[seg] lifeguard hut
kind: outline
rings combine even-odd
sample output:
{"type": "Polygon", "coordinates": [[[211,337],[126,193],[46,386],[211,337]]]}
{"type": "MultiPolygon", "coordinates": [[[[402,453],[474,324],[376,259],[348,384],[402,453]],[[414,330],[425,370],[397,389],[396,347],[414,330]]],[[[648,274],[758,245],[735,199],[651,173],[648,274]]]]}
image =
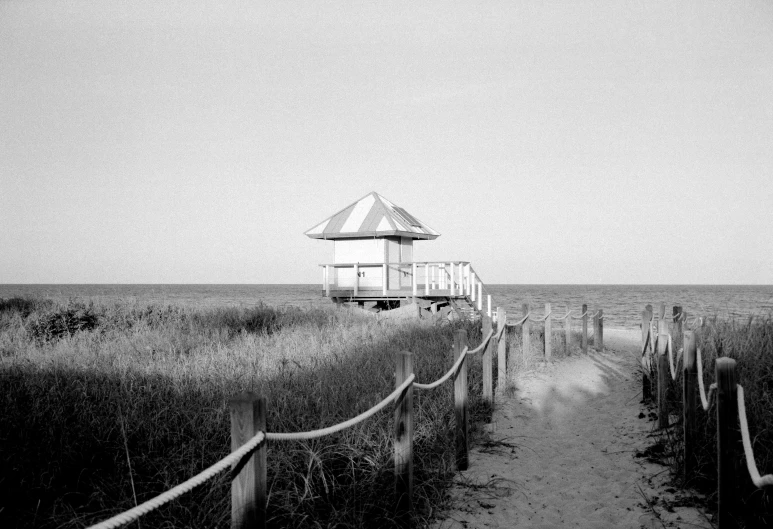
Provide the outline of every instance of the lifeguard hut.
{"type": "Polygon", "coordinates": [[[322,264],[324,293],[336,303],[355,302],[361,306],[375,302],[375,310],[388,310],[406,303],[417,303],[433,312],[454,310],[461,315],[483,311],[483,286],[467,261],[417,262],[413,260],[415,240],[432,240],[441,235],[408,212],[373,191],[306,231],[307,237],[334,241],[334,263],[322,264]]]}

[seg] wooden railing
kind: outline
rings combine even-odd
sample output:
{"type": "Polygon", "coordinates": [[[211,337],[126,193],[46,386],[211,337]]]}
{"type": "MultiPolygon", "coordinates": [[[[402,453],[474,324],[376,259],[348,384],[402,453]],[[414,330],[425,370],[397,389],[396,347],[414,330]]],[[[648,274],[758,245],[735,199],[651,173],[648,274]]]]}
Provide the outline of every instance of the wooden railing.
{"type": "Polygon", "coordinates": [[[643,393],[645,401],[652,399],[652,383],[656,380],[656,398],[658,413],[658,428],[664,429],[669,427],[669,408],[667,396],[669,378],[677,380],[679,360],[683,361],[682,389],[684,450],[684,476],[686,482],[695,471],[695,454],[697,433],[697,398],[700,397],[703,411],[708,412],[712,404],[712,396],[716,395],[717,407],[718,501],[718,525],[720,529],[734,527],[733,509],[737,485],[734,464],[737,433],[740,429],[747,469],[754,485],[759,488],[773,486],[773,475],[760,476],[755,460],[750,439],[746,414],[743,387],[737,383],[735,374],[736,360],[724,357],[715,359],[715,383],[711,384],[707,395],[704,387],[701,351],[697,346],[696,331],[705,324],[702,317],[695,318],[690,325],[694,330],[683,330],[688,315],[675,305],[672,316],[666,318],[664,304],[660,304],[657,321],[650,305],[642,312],[642,347],[643,393]],[[683,338],[683,347],[675,352],[669,326],[673,322],[674,334],[683,338]]]}
{"type": "MultiPolygon", "coordinates": [[[[332,291],[350,291],[355,298],[364,292],[379,292],[385,296],[392,292],[420,296],[441,295],[469,297],[479,311],[483,311],[483,283],[468,261],[433,261],[429,262],[395,263],[339,263],[322,265],[322,288],[329,297],[332,291]]],[[[489,300],[488,312],[490,316],[491,309],[489,300]]]]}

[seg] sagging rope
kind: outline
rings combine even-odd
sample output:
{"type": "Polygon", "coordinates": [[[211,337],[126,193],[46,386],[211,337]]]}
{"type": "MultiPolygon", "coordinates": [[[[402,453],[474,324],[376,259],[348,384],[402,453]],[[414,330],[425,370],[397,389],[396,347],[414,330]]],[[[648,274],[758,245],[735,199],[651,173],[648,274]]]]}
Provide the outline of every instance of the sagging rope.
{"type": "Polygon", "coordinates": [[[586,310],[584,313],[578,316],[573,316],[574,319],[581,319],[588,315],[588,311],[586,310]]]}
{"type": "Polygon", "coordinates": [[[746,415],[744,391],[742,385],[736,385],[737,390],[738,412],[743,445],[747,466],[751,479],[756,487],[760,488],[773,485],[773,475],[769,474],[761,477],[757,468],[751,444],[748,428],[748,423],[746,415]]]}
{"type": "MultiPolygon", "coordinates": [[[[672,380],[676,380],[677,376],[676,370],[673,357],[673,350],[672,339],[671,335],[668,335],[668,339],[667,346],[668,354],[670,369],[672,380]]],[[[677,362],[678,364],[678,359],[677,362]]]]}
{"type": "Polygon", "coordinates": [[[529,317],[531,314],[531,312],[528,312],[522,319],[515,323],[509,324],[505,324],[510,327],[514,327],[522,325],[529,317]]]}
{"type": "Polygon", "coordinates": [[[564,316],[555,318],[555,319],[560,320],[566,319],[573,311],[574,310],[569,310],[564,316]]]}
{"type": "Polygon", "coordinates": [[[260,444],[266,440],[266,435],[263,431],[258,433],[238,449],[221,460],[193,477],[169,490],[131,509],[90,527],[89,529],[114,529],[127,524],[186,493],[210,479],[238,462],[244,457],[253,452],[260,444]]]}
{"type": "Polygon", "coordinates": [[[286,433],[266,433],[267,440],[272,441],[285,441],[308,440],[326,436],[343,430],[367,419],[371,417],[388,405],[396,398],[402,394],[414,381],[416,375],[412,374],[389,395],[380,402],[368,410],[357,416],[344,422],[325,428],[306,432],[286,433]]]}
{"type": "MultiPolygon", "coordinates": [[[[414,383],[415,389],[428,390],[433,389],[439,386],[451,378],[458,370],[467,355],[475,354],[481,351],[488,343],[494,334],[492,329],[478,347],[473,350],[468,350],[468,347],[465,347],[459,357],[451,368],[439,379],[431,383],[424,384],[418,383],[414,383]]],[[[505,328],[503,325],[497,334],[497,338],[498,340],[505,328]]]]}
{"type": "Polygon", "coordinates": [[[468,355],[472,355],[476,354],[486,347],[486,346],[493,335],[493,328],[492,331],[491,329],[486,337],[478,347],[474,349],[467,352],[468,355]]]}
{"type": "Polygon", "coordinates": [[[447,373],[443,375],[440,379],[428,384],[414,383],[414,386],[416,389],[427,390],[433,389],[441,385],[448,380],[456,373],[461,365],[461,363],[465,360],[468,349],[466,346],[454,364],[447,373]]]}
{"type": "Polygon", "coordinates": [[[705,412],[709,410],[711,403],[712,397],[716,389],[716,383],[712,383],[709,388],[709,392],[707,397],[704,386],[702,363],[701,349],[697,347],[696,356],[696,360],[698,375],[697,375],[702,406],[705,412]]]}

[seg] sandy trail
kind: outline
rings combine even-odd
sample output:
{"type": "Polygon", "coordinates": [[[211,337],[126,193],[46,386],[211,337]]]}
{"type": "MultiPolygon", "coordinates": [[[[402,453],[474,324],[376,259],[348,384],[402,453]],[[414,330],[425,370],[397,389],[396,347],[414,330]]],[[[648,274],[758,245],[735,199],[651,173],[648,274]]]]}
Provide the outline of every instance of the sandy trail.
{"type": "Polygon", "coordinates": [[[669,471],[636,455],[653,444],[653,421],[639,417],[640,412],[649,413],[640,403],[641,380],[636,374],[636,352],[640,339],[640,331],[605,329],[605,351],[572,357],[520,376],[517,381],[517,394],[512,397],[499,397],[489,438],[470,452],[470,469],[460,473],[452,494],[454,508],[435,523],[435,529],[468,528],[536,528],[577,527],[590,528],[711,527],[706,514],[694,507],[679,505],[693,503],[687,493],[668,487],[669,471]]]}

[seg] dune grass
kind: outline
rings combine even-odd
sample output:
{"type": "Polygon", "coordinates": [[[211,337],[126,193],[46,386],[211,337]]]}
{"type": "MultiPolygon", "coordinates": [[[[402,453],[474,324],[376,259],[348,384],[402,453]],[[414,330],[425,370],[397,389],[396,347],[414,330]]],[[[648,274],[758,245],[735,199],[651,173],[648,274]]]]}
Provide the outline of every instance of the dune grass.
{"type": "MultiPolygon", "coordinates": [[[[369,409],[394,388],[395,353],[412,350],[418,381],[434,381],[451,365],[453,330],[466,328],[471,345],[481,342],[480,327],[469,324],[393,323],[347,310],[256,307],[207,310],[127,301],[113,303],[67,302],[14,298],[0,303],[0,527],[83,527],[130,508],[178,484],[227,455],[230,449],[228,399],[246,390],[268,396],[268,430],[277,432],[310,430],[334,424],[369,409]]],[[[269,524],[276,527],[393,526],[392,414],[387,411],[342,433],[314,441],[269,445],[269,524]]],[[[451,383],[432,392],[415,394],[415,524],[425,526],[444,501],[453,475],[453,399],[451,383]]],[[[141,519],[138,527],[227,527],[230,523],[230,481],[226,473],[141,519]]],[[[491,413],[480,400],[480,360],[470,367],[470,409],[473,425],[491,413]]]]}
{"type": "MultiPolygon", "coordinates": [[[[773,318],[769,315],[740,322],[736,320],[721,320],[715,317],[707,320],[703,326],[695,330],[698,345],[702,354],[704,382],[706,389],[715,381],[716,358],[725,357],[736,359],[736,380],[744,389],[749,429],[757,465],[761,474],[773,473],[773,318]]],[[[681,485],[693,487],[706,494],[709,504],[716,504],[717,478],[716,399],[707,413],[698,405],[697,411],[696,470],[688,479],[684,480],[682,405],[682,366],[680,362],[676,381],[671,381],[668,391],[668,399],[671,421],[676,425],[662,433],[661,441],[664,445],[665,462],[669,464],[681,485]]],[[[773,496],[770,491],[756,489],[748,475],[739,430],[735,452],[736,477],[739,502],[736,510],[742,527],[773,527],[773,496]]],[[[681,348],[681,336],[673,332],[674,338],[674,350],[681,348]]]]}

